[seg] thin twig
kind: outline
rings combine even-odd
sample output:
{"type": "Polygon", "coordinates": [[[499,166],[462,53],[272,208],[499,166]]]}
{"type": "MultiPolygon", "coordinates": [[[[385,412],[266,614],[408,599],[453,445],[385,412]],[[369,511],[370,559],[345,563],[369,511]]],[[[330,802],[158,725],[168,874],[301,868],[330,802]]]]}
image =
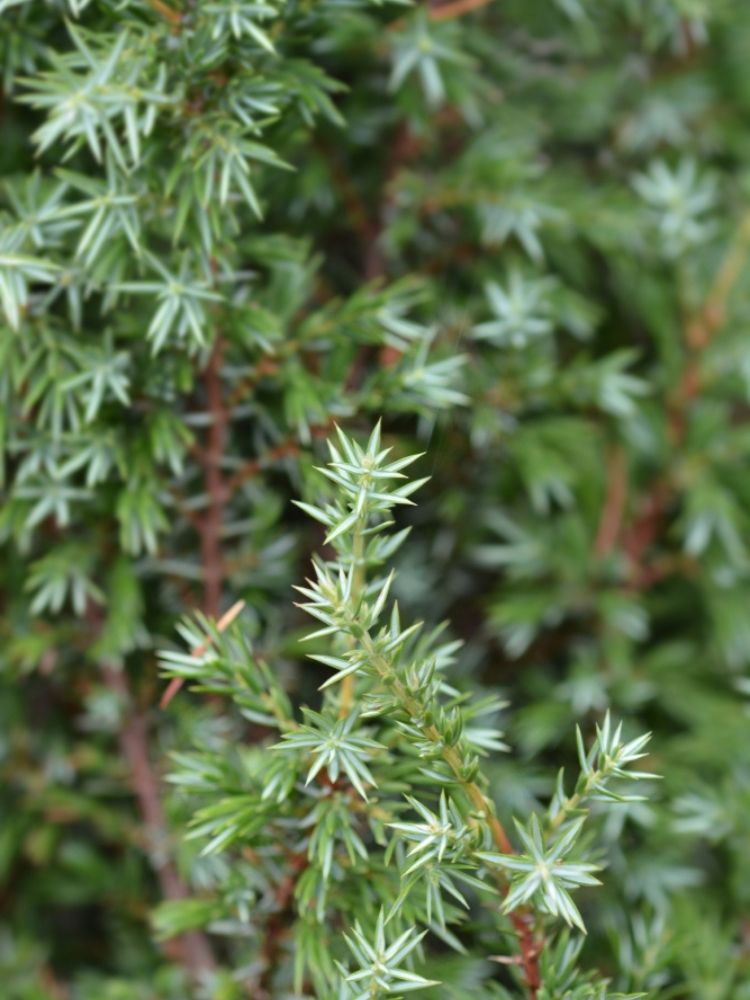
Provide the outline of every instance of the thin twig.
{"type": "MultiPolygon", "coordinates": [[[[271,463],[287,457],[299,455],[300,447],[296,436],[291,436],[269,449],[261,455],[243,464],[226,482],[226,490],[231,495],[245,482],[255,476],[266,466],[271,463]]],[[[316,438],[326,436],[333,427],[333,420],[322,424],[311,425],[309,429],[311,436],[316,438]]]]}
{"type": "MultiPolygon", "coordinates": [[[[223,633],[237,617],[245,606],[245,600],[237,600],[216,623],[216,630],[223,633]]],[[[160,700],[160,708],[165,709],[183,685],[184,677],[174,677],[165,690],[160,700]]],[[[207,635],[202,643],[197,646],[191,651],[191,655],[196,658],[202,656],[207,650],[211,644],[212,640],[211,636],[207,635]]]]}
{"type": "Polygon", "coordinates": [[[624,511],[627,488],[627,467],[623,448],[616,444],[610,451],[607,458],[606,492],[594,548],[597,556],[603,557],[613,550],[619,535],[624,511]]]}
{"type": "Polygon", "coordinates": [[[257,458],[251,459],[238,469],[227,482],[227,488],[232,494],[249,479],[253,479],[265,466],[272,462],[276,462],[280,459],[299,454],[299,445],[295,438],[291,437],[269,449],[257,458]]]}
{"type": "MultiPolygon", "coordinates": [[[[420,725],[427,740],[433,745],[440,748],[440,753],[477,814],[486,825],[496,846],[502,854],[514,854],[515,850],[501,822],[495,814],[493,803],[476,781],[466,779],[465,762],[457,748],[444,742],[440,732],[435,725],[422,721],[420,725]]],[[[538,960],[544,941],[535,939],[532,915],[526,907],[510,912],[509,917],[518,937],[529,1000],[537,1000],[541,979],[538,960]]],[[[389,687],[401,707],[412,720],[424,720],[425,716],[422,704],[401,680],[392,676],[390,665],[385,657],[377,648],[371,636],[366,632],[359,638],[370,662],[382,679],[389,678],[389,687]]],[[[508,882],[501,873],[497,872],[499,888],[505,896],[508,891],[508,882]]]]}
{"type": "Polygon", "coordinates": [[[489,4],[492,0],[454,0],[451,2],[429,8],[429,16],[431,20],[440,21],[452,19],[459,17],[485,6],[489,4]]]}
{"type": "Polygon", "coordinates": [[[208,411],[211,418],[203,456],[206,491],[209,500],[208,507],[201,524],[201,553],[203,570],[204,590],[203,610],[208,615],[215,618],[219,616],[223,578],[223,555],[221,541],[224,507],[228,496],[221,469],[224,452],[228,415],[222,397],[221,371],[224,349],[224,339],[218,335],[204,373],[204,381],[208,411]]]}
{"type": "MultiPolygon", "coordinates": [[[[477,783],[463,779],[463,762],[454,747],[444,746],[442,752],[443,757],[464,789],[475,810],[485,819],[495,844],[502,854],[514,854],[515,850],[502,824],[493,811],[489,800],[477,783]]],[[[518,936],[520,952],[520,964],[524,971],[529,1000],[537,1000],[541,979],[538,959],[540,955],[543,942],[535,938],[533,927],[533,917],[526,908],[513,911],[508,915],[518,936]]],[[[440,735],[436,727],[430,727],[426,734],[433,742],[440,743],[440,735]]],[[[504,896],[508,894],[508,881],[502,880],[500,888],[504,896]]]]}
{"type": "Polygon", "coordinates": [[[719,268],[706,301],[704,312],[707,330],[701,346],[705,346],[710,338],[724,324],[728,300],[745,264],[750,246],[750,210],[744,216],[739,226],[735,237],[719,268]]]}
{"type": "Polygon", "coordinates": [[[182,22],[183,16],[180,12],[176,11],[161,0],[148,0],[149,5],[174,28],[179,28],[182,22]]]}
{"type": "MultiPolygon", "coordinates": [[[[149,751],[149,732],[147,718],[135,705],[129,687],[125,671],[106,662],[102,667],[102,674],[107,685],[118,697],[125,707],[126,716],[118,734],[121,753],[127,764],[132,788],[137,801],[150,847],[149,853],[159,884],[162,897],[167,900],[183,899],[189,894],[171,858],[163,855],[163,848],[168,838],[168,826],[161,798],[159,781],[152,767],[149,751]]],[[[175,938],[179,960],[188,970],[196,982],[216,966],[207,938],[200,931],[188,931],[175,938]]]]}
{"type": "MultiPolygon", "coordinates": [[[[263,357],[248,376],[239,381],[228,397],[226,408],[230,411],[264,378],[276,373],[280,366],[280,357],[263,357]]],[[[299,346],[293,341],[286,341],[285,357],[291,349],[295,349],[299,346]]]]}
{"type": "MultiPolygon", "coordinates": [[[[361,601],[365,584],[365,568],[364,564],[366,516],[360,516],[357,520],[353,530],[352,553],[352,577],[351,590],[352,600],[356,607],[361,601]]],[[[353,706],[355,690],[355,681],[354,674],[350,673],[343,678],[340,685],[339,719],[348,718],[353,706]]],[[[349,648],[354,648],[356,640],[352,637],[348,637],[349,648]]]]}
{"type": "Polygon", "coordinates": [[[750,245],[750,210],[744,216],[718,270],[703,306],[692,315],[685,324],[686,363],[676,391],[670,405],[669,431],[672,443],[680,443],[686,431],[687,410],[691,402],[700,392],[702,382],[700,359],[706,349],[725,323],[728,301],[746,261],[750,245]]]}
{"type": "Polygon", "coordinates": [[[178,513],[188,521],[194,529],[199,533],[202,528],[202,521],[199,515],[185,505],[184,498],[180,495],[175,487],[169,487],[169,491],[171,495],[178,513]]]}

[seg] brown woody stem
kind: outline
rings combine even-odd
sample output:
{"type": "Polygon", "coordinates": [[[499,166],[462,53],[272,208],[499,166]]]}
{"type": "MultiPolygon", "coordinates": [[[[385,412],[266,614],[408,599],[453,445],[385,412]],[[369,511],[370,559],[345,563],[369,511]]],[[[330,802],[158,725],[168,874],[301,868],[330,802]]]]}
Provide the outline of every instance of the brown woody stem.
{"type": "Polygon", "coordinates": [[[453,0],[455,1],[430,7],[429,14],[430,19],[438,21],[453,19],[464,15],[487,5],[492,1],[490,0],[453,0]]]}
{"type": "Polygon", "coordinates": [[[148,0],[149,5],[174,28],[180,27],[183,16],[180,12],[176,11],[161,0],[148,0]]]}
{"type": "MultiPolygon", "coordinates": [[[[496,846],[502,854],[515,854],[513,846],[502,824],[495,814],[493,804],[479,785],[475,781],[466,779],[464,760],[455,746],[444,743],[439,731],[433,724],[421,725],[423,734],[430,742],[439,747],[441,755],[465,793],[481,822],[485,823],[496,846]]],[[[531,914],[526,909],[510,912],[509,917],[518,936],[521,954],[520,961],[525,976],[529,1000],[537,1000],[541,981],[538,960],[542,943],[535,939],[531,914]]],[[[365,633],[361,640],[368,654],[369,660],[410,718],[415,721],[420,720],[423,714],[423,706],[409,691],[402,681],[394,677],[390,664],[378,650],[369,634],[365,633]]],[[[507,894],[508,885],[499,871],[498,879],[502,893],[507,894]]]]}
{"type": "MultiPolygon", "coordinates": [[[[150,855],[164,900],[176,900],[184,898],[189,894],[172,860],[164,854],[164,845],[168,838],[168,826],[161,798],[159,781],[150,761],[148,724],[146,715],[135,706],[125,672],[112,664],[104,664],[101,669],[105,682],[123,703],[126,716],[118,735],[121,753],[128,767],[130,781],[142,818],[150,855]]],[[[195,982],[199,981],[205,973],[215,968],[215,961],[207,938],[197,930],[181,934],[174,940],[173,955],[188,971],[195,982]]]]}

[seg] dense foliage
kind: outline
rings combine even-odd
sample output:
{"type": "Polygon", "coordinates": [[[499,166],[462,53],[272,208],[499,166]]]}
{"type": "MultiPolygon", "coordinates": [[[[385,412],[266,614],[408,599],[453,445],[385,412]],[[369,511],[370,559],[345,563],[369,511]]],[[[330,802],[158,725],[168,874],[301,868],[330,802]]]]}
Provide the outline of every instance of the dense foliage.
{"type": "Polygon", "coordinates": [[[0,0],[0,386],[2,590],[0,673],[0,972],[9,1000],[90,1000],[400,996],[597,1000],[641,996],[699,1000],[750,999],[748,667],[750,383],[750,177],[748,170],[750,12],[740,0],[447,0],[409,4],[381,0],[0,0]]]}

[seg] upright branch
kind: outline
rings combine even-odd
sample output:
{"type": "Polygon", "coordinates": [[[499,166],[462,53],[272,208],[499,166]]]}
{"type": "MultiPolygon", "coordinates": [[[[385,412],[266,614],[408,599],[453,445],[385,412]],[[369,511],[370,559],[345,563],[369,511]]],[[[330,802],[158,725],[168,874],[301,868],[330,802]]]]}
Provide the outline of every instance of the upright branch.
{"type": "Polygon", "coordinates": [[[210,418],[206,446],[202,454],[208,503],[201,527],[201,548],[204,588],[203,611],[213,618],[219,617],[224,570],[221,536],[223,527],[223,518],[227,495],[222,469],[222,461],[224,456],[228,415],[222,396],[221,371],[225,346],[223,338],[219,334],[212,349],[204,374],[204,382],[208,413],[210,418]]]}
{"type": "MultiPolygon", "coordinates": [[[[329,444],[333,461],[323,472],[340,488],[345,498],[340,506],[313,507],[302,503],[298,505],[329,528],[326,542],[335,546],[338,555],[329,572],[324,564],[316,563],[317,583],[297,589],[310,600],[302,606],[327,625],[316,634],[337,631],[344,637],[341,657],[313,656],[339,670],[323,687],[340,680],[339,717],[346,718],[355,706],[355,679],[365,673],[379,682],[378,713],[390,711],[402,719],[401,726],[416,742],[424,756],[441,758],[451,779],[462,791],[475,828],[485,832],[500,853],[511,854],[514,848],[483,787],[487,783],[479,774],[476,754],[460,737],[460,716],[446,717],[438,701],[438,685],[428,665],[425,675],[402,676],[400,656],[408,636],[420,627],[400,631],[397,610],[387,633],[372,634],[387,599],[392,576],[373,584],[380,589],[373,605],[368,604],[367,566],[377,565],[392,546],[377,535],[389,523],[383,515],[395,505],[412,503],[408,498],[425,480],[395,485],[405,478],[402,471],[419,456],[413,456],[386,464],[389,449],[380,450],[380,427],[376,427],[364,451],[339,431],[341,451],[329,444]],[[328,606],[334,614],[323,613],[328,606]]],[[[538,960],[540,947],[525,907],[510,914],[521,948],[521,960],[530,999],[535,1000],[540,983],[538,960]]],[[[501,890],[508,889],[499,872],[501,890]]]]}
{"type": "MultiPolygon", "coordinates": [[[[540,959],[545,915],[554,915],[583,930],[583,921],[568,892],[573,887],[596,884],[594,865],[569,862],[566,857],[576,843],[585,815],[582,804],[595,793],[601,799],[607,779],[621,776],[621,766],[637,758],[647,737],[626,745],[621,741],[621,729],[612,730],[608,720],[589,756],[581,755],[584,774],[572,797],[564,797],[561,781],[544,829],[534,815],[527,827],[517,824],[520,841],[526,851],[517,851],[497,814],[478,760],[481,748],[466,730],[472,710],[447,697],[440,673],[441,655],[421,643],[422,623],[402,627],[397,603],[386,613],[394,573],[377,576],[377,570],[408,533],[386,534],[394,507],[411,503],[410,496],[425,480],[409,481],[403,472],[418,456],[389,460],[389,448],[382,448],[378,425],[364,449],[339,430],[336,445],[329,443],[331,462],[321,471],[334,485],[337,494],[331,502],[316,506],[301,502],[299,506],[327,528],[326,542],[336,551],[331,562],[313,561],[315,577],[298,589],[305,600],[301,606],[322,625],[308,639],[330,636],[335,646],[334,655],[313,653],[311,657],[336,671],[321,687],[325,690],[340,686],[338,736],[309,731],[285,733],[283,746],[321,750],[310,777],[330,758],[336,775],[341,766],[366,800],[365,782],[375,783],[366,754],[379,744],[355,738],[357,717],[376,718],[396,727],[397,735],[415,750],[441,788],[441,810],[446,818],[427,825],[393,824],[403,835],[440,828],[453,838],[456,862],[487,864],[504,900],[503,906],[519,943],[517,959],[529,1000],[536,1000],[541,986],[540,959]],[[349,755],[338,764],[331,746],[340,746],[343,738],[358,754],[356,762],[349,755]],[[451,808],[456,818],[452,826],[448,818],[451,808]]],[[[408,800],[426,818],[433,815],[424,803],[408,800]]],[[[406,868],[403,877],[407,880],[423,860],[406,868]]],[[[488,740],[492,749],[503,748],[493,735],[488,740]]]]}
{"type": "Polygon", "coordinates": [[[607,555],[616,545],[622,524],[627,492],[627,467],[625,453],[621,446],[615,445],[609,451],[606,463],[606,492],[595,543],[595,551],[598,556],[607,555]]]}
{"type": "MultiPolygon", "coordinates": [[[[477,776],[475,780],[469,776],[477,773],[476,758],[464,742],[448,744],[438,726],[426,721],[440,712],[437,704],[424,705],[398,677],[393,663],[380,653],[376,643],[366,631],[361,637],[362,649],[385,687],[392,693],[395,704],[406,714],[411,725],[419,730],[427,745],[435,749],[448,767],[457,786],[461,788],[469,803],[479,824],[485,826],[495,847],[503,855],[513,855],[515,851],[503,825],[496,815],[494,805],[483,789],[487,782],[477,776]]],[[[541,984],[539,963],[542,941],[534,932],[534,918],[524,906],[510,911],[509,916],[518,937],[520,957],[530,1000],[535,1000],[541,984]]],[[[500,892],[506,897],[509,886],[498,870],[500,892]]],[[[354,675],[350,674],[342,680],[342,685],[348,681],[353,683],[354,675]]]]}
{"type": "MultiPolygon", "coordinates": [[[[229,411],[223,399],[221,374],[225,345],[222,335],[218,335],[211,351],[203,376],[209,423],[205,447],[196,452],[203,466],[205,487],[208,500],[206,510],[194,523],[200,539],[203,586],[203,612],[211,618],[219,619],[224,575],[224,559],[222,545],[222,535],[225,507],[232,493],[221,469],[225,450],[229,411]]],[[[165,708],[181,688],[183,679],[174,677],[161,697],[161,707],[165,708]]],[[[227,625],[235,616],[230,608],[226,621],[227,625]]],[[[194,654],[201,655],[202,649],[194,654]]]]}
{"type": "MultiPolygon", "coordinates": [[[[189,649],[202,645],[201,634],[208,627],[212,645],[200,659],[176,650],[161,655],[170,675],[195,680],[202,690],[231,696],[243,717],[279,734],[278,743],[255,749],[236,772],[231,761],[209,754],[183,755],[175,781],[200,790],[203,804],[195,816],[193,836],[205,836],[204,854],[239,848],[265,890],[251,917],[256,943],[254,995],[271,997],[282,981],[288,926],[294,925],[294,991],[303,993],[308,973],[316,996],[372,998],[434,986],[418,972],[416,948],[430,928],[444,931],[444,942],[461,924],[470,905],[461,892],[467,888],[490,901],[498,935],[512,942],[513,955],[501,956],[527,1000],[555,992],[555,921],[586,930],[571,894],[580,887],[597,885],[595,865],[579,859],[586,847],[580,836],[590,802],[623,798],[609,787],[642,752],[647,736],[626,743],[607,717],[588,753],[579,740],[581,775],[568,795],[561,775],[547,812],[516,823],[513,838],[498,815],[479,757],[507,749],[491,719],[505,705],[495,698],[473,699],[448,686],[442,674],[460,643],[441,639],[442,629],[425,630],[420,622],[402,626],[398,604],[390,598],[395,572],[384,569],[408,534],[408,529],[392,531],[395,513],[425,481],[409,481],[404,472],[419,456],[392,457],[377,426],[364,447],[340,431],[329,445],[331,461],[321,470],[332,490],[324,502],[297,505],[326,528],[327,560],[315,556],[311,578],[299,588],[303,609],[317,621],[310,658],[330,671],[318,707],[303,706],[300,722],[276,672],[239,629],[224,635],[199,616],[198,627],[183,623],[179,628],[189,649]],[[367,907],[351,881],[364,888],[380,886],[367,907]],[[321,946],[331,961],[320,962],[321,946]]],[[[162,909],[162,929],[180,929],[180,907],[162,909]]]]}

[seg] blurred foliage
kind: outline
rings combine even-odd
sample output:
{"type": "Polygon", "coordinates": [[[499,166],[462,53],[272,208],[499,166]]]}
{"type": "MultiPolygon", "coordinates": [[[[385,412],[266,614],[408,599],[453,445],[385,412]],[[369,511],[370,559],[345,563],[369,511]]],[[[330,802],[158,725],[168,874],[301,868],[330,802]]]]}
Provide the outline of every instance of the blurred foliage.
{"type": "MultiPolygon", "coordinates": [[[[0,971],[9,1000],[333,996],[294,977],[295,955],[321,951],[310,873],[326,863],[315,821],[286,831],[296,855],[257,864],[253,829],[211,853],[190,820],[217,795],[283,776],[251,687],[269,684],[299,722],[331,668],[305,660],[305,619],[291,599],[325,533],[289,501],[320,502],[321,441],[339,424],[360,441],[381,416],[384,440],[400,457],[421,450],[419,506],[397,513],[397,528],[414,528],[396,553],[393,589],[406,622],[451,623],[441,642],[463,641],[445,675],[456,691],[509,700],[501,721],[510,750],[482,759],[489,794],[517,849],[514,815],[534,844],[533,818],[554,806],[556,769],[577,767],[576,724],[590,747],[610,709],[630,739],[653,730],[648,768],[664,776],[643,801],[602,808],[586,854],[605,867],[602,887],[574,893],[589,935],[553,935],[539,957],[543,1000],[641,994],[675,1000],[740,1000],[750,997],[748,660],[750,383],[749,202],[750,14],[741,0],[446,0],[413,4],[371,0],[120,0],[0,0],[0,388],[2,594],[0,673],[0,971]],[[179,691],[164,711],[156,649],[182,650],[174,626],[191,609],[216,620],[240,598],[246,607],[225,641],[247,643],[251,694],[203,676],[214,659],[186,655],[183,673],[211,691],[179,691]]],[[[488,959],[516,954],[511,934],[495,935],[473,900],[457,942],[431,934],[409,952],[418,974],[450,984],[435,996],[528,996],[517,967],[488,959]]],[[[361,960],[381,932],[374,907],[360,906],[361,933],[345,926],[361,960]]],[[[327,828],[347,829],[344,811],[327,828]]]]}

